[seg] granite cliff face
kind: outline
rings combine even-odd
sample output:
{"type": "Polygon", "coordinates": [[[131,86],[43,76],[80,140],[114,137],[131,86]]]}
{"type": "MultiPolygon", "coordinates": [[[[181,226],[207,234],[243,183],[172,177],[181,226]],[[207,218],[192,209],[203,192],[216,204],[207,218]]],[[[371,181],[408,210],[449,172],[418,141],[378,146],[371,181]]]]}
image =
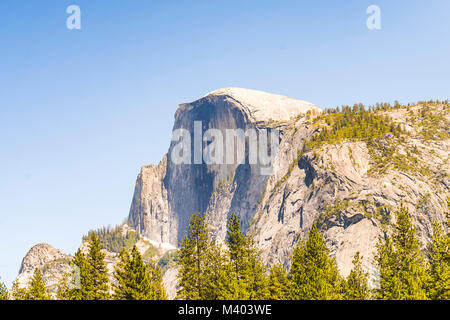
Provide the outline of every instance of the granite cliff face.
{"type": "MultiPolygon", "coordinates": [[[[210,165],[206,164],[176,165],[169,161],[175,142],[171,143],[168,153],[158,166],[144,166],[138,178],[129,217],[130,223],[145,236],[153,240],[177,245],[186,231],[189,215],[196,211],[203,212],[219,241],[225,238],[227,217],[234,212],[239,216],[245,229],[254,236],[268,263],[280,262],[288,267],[290,255],[300,237],[305,237],[314,220],[318,220],[340,270],[345,276],[350,271],[354,254],[358,251],[363,255],[363,265],[374,278],[376,271],[373,266],[373,253],[379,237],[389,230],[389,221],[394,221],[393,211],[402,203],[407,206],[419,231],[421,240],[425,243],[429,240],[432,220],[443,221],[448,210],[449,181],[449,139],[423,139],[421,135],[424,125],[416,122],[424,105],[393,109],[385,112],[396,124],[404,127],[409,137],[399,145],[395,154],[410,159],[410,151],[415,149],[414,165],[427,170],[409,170],[388,164],[382,173],[373,172],[375,151],[362,141],[329,144],[298,156],[304,142],[321,129],[321,125],[311,122],[312,117],[321,113],[320,109],[311,104],[284,97],[246,89],[228,88],[215,91],[194,102],[180,105],[175,115],[174,129],[185,128],[194,132],[193,121],[202,121],[202,133],[209,128],[228,129],[268,128],[280,130],[280,145],[273,162],[272,175],[261,175],[258,165],[245,164],[233,165],[210,165]]],[[[448,106],[439,105],[432,112],[443,115],[444,124],[449,122],[448,106]]],[[[387,135],[377,140],[377,144],[390,146],[394,138],[387,135]]]]}
{"type": "MultiPolygon", "coordinates": [[[[177,141],[172,141],[168,153],[158,166],[146,166],[142,168],[137,180],[135,192],[129,216],[129,220],[133,226],[145,236],[155,241],[177,245],[185,233],[188,225],[188,217],[194,212],[198,211],[206,214],[209,223],[218,233],[219,237],[224,237],[227,218],[233,211],[239,216],[246,228],[256,212],[259,197],[268,175],[260,175],[261,164],[249,164],[247,151],[245,164],[183,164],[174,164],[170,159],[177,141]]],[[[194,122],[201,121],[201,132],[202,136],[209,128],[219,129],[225,137],[227,130],[241,129],[245,132],[249,129],[273,129],[273,123],[288,120],[293,117],[311,110],[320,111],[317,107],[309,103],[263,92],[237,88],[228,88],[215,91],[194,102],[180,105],[175,115],[174,130],[182,128],[195,133],[194,122]]],[[[191,146],[192,163],[194,163],[194,142],[191,146]]]]}
{"type": "MultiPolygon", "coordinates": [[[[210,128],[218,129],[225,134],[228,129],[280,131],[279,147],[273,158],[271,174],[262,174],[262,164],[249,164],[248,138],[246,142],[245,162],[224,164],[174,164],[171,156],[178,142],[172,141],[168,151],[159,164],[142,167],[137,179],[128,222],[145,239],[165,250],[173,250],[185,234],[189,216],[196,211],[202,212],[216,237],[221,241],[225,238],[227,217],[235,212],[241,220],[244,229],[253,236],[263,253],[263,257],[268,264],[280,262],[288,268],[290,255],[300,238],[305,238],[313,222],[317,221],[342,274],[347,275],[351,268],[354,254],[359,251],[363,257],[363,266],[376,279],[373,257],[378,239],[391,230],[391,224],[395,219],[395,210],[401,203],[408,208],[424,245],[429,241],[432,221],[443,222],[449,212],[450,194],[449,158],[450,150],[450,116],[448,103],[419,104],[380,111],[405,131],[401,138],[386,134],[368,144],[364,139],[324,144],[317,148],[303,151],[303,145],[328,125],[313,120],[323,112],[313,104],[249,89],[228,88],[215,91],[194,102],[180,105],[175,115],[174,130],[185,129],[192,133],[196,131],[195,122],[201,121],[200,131],[202,135],[210,128]]],[[[22,265],[19,280],[25,283],[34,268],[69,257],[52,248],[39,245],[30,250],[22,265]]],[[[175,296],[176,270],[173,266],[166,271],[164,280],[170,299],[175,296]]],[[[190,159],[195,163],[194,137],[192,139],[190,159]]],[[[110,271],[115,258],[111,255],[110,271]]],[[[200,140],[202,148],[209,144],[200,140]]]]}

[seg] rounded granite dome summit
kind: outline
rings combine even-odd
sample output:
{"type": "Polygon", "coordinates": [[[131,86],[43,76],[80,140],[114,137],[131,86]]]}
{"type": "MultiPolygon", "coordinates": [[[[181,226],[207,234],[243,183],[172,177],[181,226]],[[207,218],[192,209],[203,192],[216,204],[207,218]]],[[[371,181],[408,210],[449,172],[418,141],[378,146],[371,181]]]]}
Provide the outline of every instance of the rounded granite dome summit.
{"type": "Polygon", "coordinates": [[[204,98],[225,96],[231,98],[241,105],[256,122],[274,120],[278,121],[283,120],[288,120],[300,114],[303,114],[310,110],[316,110],[317,112],[321,112],[320,108],[311,103],[275,94],[267,93],[263,91],[242,88],[234,87],[229,87],[216,90],[207,94],[204,98]]]}

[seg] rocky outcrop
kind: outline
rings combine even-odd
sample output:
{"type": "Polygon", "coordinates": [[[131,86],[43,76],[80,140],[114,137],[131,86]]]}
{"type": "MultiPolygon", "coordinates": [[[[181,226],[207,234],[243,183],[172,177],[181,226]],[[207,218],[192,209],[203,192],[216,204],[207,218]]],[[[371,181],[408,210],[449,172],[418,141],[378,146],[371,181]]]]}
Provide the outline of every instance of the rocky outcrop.
{"type": "Polygon", "coordinates": [[[38,268],[43,274],[44,281],[45,281],[50,292],[54,294],[59,280],[68,269],[72,256],[65,254],[48,244],[42,243],[44,244],[37,244],[30,249],[23,259],[20,267],[19,274],[16,280],[20,288],[21,287],[27,287],[31,279],[36,268],[38,268]]]}
{"type": "Polygon", "coordinates": [[[176,298],[178,286],[177,285],[178,279],[177,277],[178,273],[178,269],[176,266],[172,266],[165,271],[163,277],[163,282],[164,284],[167,297],[169,300],[173,300],[176,298]]]}
{"type": "MultiPolygon", "coordinates": [[[[65,254],[53,247],[47,244],[38,244],[31,248],[24,258],[21,265],[18,276],[16,280],[19,287],[24,288],[28,287],[31,279],[36,268],[41,271],[48,290],[53,297],[56,297],[57,289],[60,280],[64,274],[74,272],[70,263],[74,256],[65,254]]],[[[144,258],[145,263],[158,261],[164,254],[175,250],[174,246],[157,243],[142,237],[134,243],[138,250],[144,258]],[[154,255],[150,257],[145,253],[150,249],[154,255]]],[[[104,259],[108,271],[110,283],[114,286],[117,282],[114,276],[115,271],[115,267],[120,260],[118,252],[105,249],[100,250],[106,255],[104,259]]],[[[169,297],[174,298],[176,294],[176,268],[169,266],[163,280],[169,297]]],[[[83,254],[87,255],[89,251],[89,245],[88,240],[83,240],[80,245],[80,249],[83,254]]],[[[123,236],[130,232],[135,232],[135,230],[124,223],[120,228],[123,236]]]]}
{"type": "Polygon", "coordinates": [[[169,212],[169,207],[166,188],[163,181],[166,173],[167,163],[166,155],[161,162],[156,166],[150,165],[142,167],[137,179],[130,212],[128,219],[130,223],[140,234],[144,235],[150,239],[162,243],[169,242],[172,229],[169,212]]]}

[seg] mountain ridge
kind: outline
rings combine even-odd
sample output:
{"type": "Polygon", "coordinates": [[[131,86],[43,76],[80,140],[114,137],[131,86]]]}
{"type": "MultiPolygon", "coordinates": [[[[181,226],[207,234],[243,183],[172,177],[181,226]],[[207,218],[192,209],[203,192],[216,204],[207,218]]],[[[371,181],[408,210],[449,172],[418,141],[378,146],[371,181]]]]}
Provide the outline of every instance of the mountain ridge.
{"type": "MultiPolygon", "coordinates": [[[[377,273],[373,263],[373,255],[378,239],[389,232],[395,208],[403,203],[409,210],[424,246],[429,240],[432,221],[444,222],[449,210],[450,173],[449,160],[450,142],[448,102],[423,102],[406,106],[382,104],[367,111],[362,105],[324,112],[314,105],[302,101],[293,103],[298,112],[273,118],[266,112],[252,112],[243,106],[261,103],[250,108],[262,110],[267,106],[263,102],[272,99],[283,101],[272,110],[282,107],[286,97],[257,92],[248,89],[226,88],[214,91],[193,102],[180,105],[175,114],[174,130],[181,128],[193,131],[193,121],[202,121],[203,134],[208,128],[247,130],[257,128],[270,128],[280,130],[280,144],[272,163],[273,171],[271,175],[260,175],[260,164],[176,165],[169,158],[176,144],[172,141],[168,151],[159,164],[143,166],[138,176],[128,218],[129,225],[141,235],[156,243],[176,245],[186,232],[188,217],[195,211],[202,212],[218,241],[224,241],[227,217],[234,212],[241,220],[244,229],[253,236],[267,264],[281,263],[287,267],[292,250],[300,238],[305,237],[313,221],[317,221],[341,273],[348,274],[354,254],[359,251],[362,255],[363,267],[375,282],[377,273]],[[236,101],[237,96],[246,101],[236,101]]],[[[165,282],[174,290],[176,271],[170,267],[165,282]]]]}

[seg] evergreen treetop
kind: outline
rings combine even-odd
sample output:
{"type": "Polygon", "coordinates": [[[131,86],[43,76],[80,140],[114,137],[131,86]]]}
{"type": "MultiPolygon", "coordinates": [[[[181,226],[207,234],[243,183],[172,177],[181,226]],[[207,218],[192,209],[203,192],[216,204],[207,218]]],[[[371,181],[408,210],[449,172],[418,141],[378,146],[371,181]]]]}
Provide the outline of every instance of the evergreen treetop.
{"type": "Polygon", "coordinates": [[[26,293],[25,300],[50,300],[51,298],[50,294],[49,294],[44,280],[41,272],[37,267],[35,270],[28,289],[26,293]]]}
{"type": "Polygon", "coordinates": [[[141,255],[136,246],[134,244],[130,255],[124,248],[119,255],[120,260],[115,269],[115,276],[117,283],[114,288],[114,298],[122,300],[158,300],[165,299],[166,296],[162,281],[160,270],[154,263],[149,265],[145,264],[141,255]]]}
{"type": "Polygon", "coordinates": [[[353,262],[353,268],[345,281],[343,285],[343,289],[344,293],[343,299],[348,300],[366,300],[370,298],[370,290],[368,284],[368,274],[363,270],[362,265],[362,258],[359,252],[357,252],[354,257],[353,262]]]}
{"type": "Polygon", "coordinates": [[[211,248],[211,241],[207,227],[203,217],[198,211],[189,217],[189,226],[187,234],[181,242],[181,248],[179,249],[178,260],[179,270],[178,274],[179,284],[179,289],[177,295],[179,299],[195,300],[209,299],[208,294],[208,286],[210,285],[208,277],[209,273],[207,266],[209,265],[208,261],[211,256],[210,252],[211,248]]]}
{"type": "Polygon", "coordinates": [[[8,290],[6,286],[2,281],[1,283],[1,277],[0,279],[0,300],[7,300],[9,299],[9,295],[8,290]]]}
{"type": "Polygon", "coordinates": [[[228,220],[227,227],[226,243],[228,248],[229,260],[231,265],[230,272],[230,281],[234,282],[230,287],[235,288],[231,296],[235,299],[253,299],[260,300],[269,298],[269,292],[265,267],[262,261],[259,250],[255,247],[254,242],[251,236],[247,236],[242,232],[240,222],[235,213],[233,213],[228,220]]]}
{"type": "Polygon", "coordinates": [[[285,268],[281,264],[277,263],[272,266],[268,279],[268,287],[270,295],[270,300],[285,300],[289,299],[289,281],[287,272],[285,268]]]}
{"type": "Polygon", "coordinates": [[[316,223],[314,222],[309,233],[306,243],[300,240],[294,251],[292,258],[292,262],[290,275],[291,279],[291,298],[297,300],[301,299],[312,300],[333,300],[341,298],[341,279],[334,259],[329,257],[329,252],[324,239],[318,230],[316,223]]]}
{"type": "Polygon", "coordinates": [[[380,281],[376,296],[380,299],[408,300],[415,299],[427,299],[425,286],[427,279],[425,260],[420,249],[420,244],[415,235],[416,231],[410,219],[408,210],[402,205],[395,213],[397,220],[394,227],[392,239],[388,236],[378,244],[378,251],[375,259],[379,269],[380,275],[380,281]]]}
{"type": "Polygon", "coordinates": [[[89,250],[86,259],[86,271],[84,274],[85,278],[84,285],[84,292],[86,300],[107,300],[110,298],[109,289],[109,280],[107,267],[105,261],[105,253],[100,250],[102,250],[102,246],[95,232],[91,232],[89,239],[89,250]]]}
{"type": "Polygon", "coordinates": [[[427,286],[429,298],[436,300],[450,300],[450,239],[449,234],[445,234],[440,224],[434,221],[433,226],[433,233],[431,238],[431,242],[428,247],[429,266],[428,273],[429,277],[427,286]]]}

